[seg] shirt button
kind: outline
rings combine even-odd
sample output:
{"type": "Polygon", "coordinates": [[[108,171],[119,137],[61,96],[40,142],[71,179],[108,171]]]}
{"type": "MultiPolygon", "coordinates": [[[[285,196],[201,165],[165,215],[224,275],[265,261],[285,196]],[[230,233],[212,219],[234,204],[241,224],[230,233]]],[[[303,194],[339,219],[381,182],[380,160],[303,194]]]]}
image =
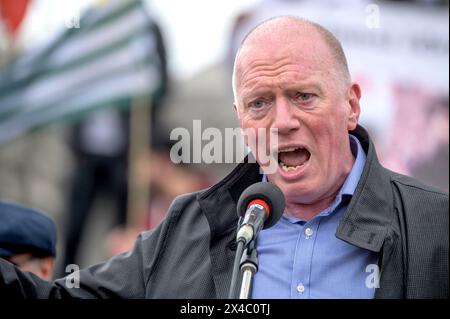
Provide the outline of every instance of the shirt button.
{"type": "Polygon", "coordinates": [[[304,232],[307,237],[311,237],[313,234],[313,230],[310,228],[306,228],[304,232]]]}
{"type": "Polygon", "coordinates": [[[305,290],[305,288],[303,284],[301,283],[297,286],[297,290],[299,293],[303,293],[305,290]]]}

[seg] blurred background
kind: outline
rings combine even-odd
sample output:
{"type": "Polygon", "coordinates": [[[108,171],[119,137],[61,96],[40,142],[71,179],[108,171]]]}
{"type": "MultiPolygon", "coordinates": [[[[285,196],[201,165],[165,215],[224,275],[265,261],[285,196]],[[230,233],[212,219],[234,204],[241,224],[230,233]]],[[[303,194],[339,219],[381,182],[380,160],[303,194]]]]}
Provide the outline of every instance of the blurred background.
{"type": "Polygon", "coordinates": [[[72,263],[85,267],[129,248],[138,232],[160,224],[174,196],[208,187],[230,172],[235,164],[173,164],[169,156],[170,149],[177,141],[169,140],[172,129],[182,127],[192,132],[194,120],[201,120],[202,128],[214,127],[222,130],[239,126],[232,107],[231,73],[234,55],[244,35],[262,20],[279,15],[293,15],[308,18],[329,28],[344,45],[353,79],[361,84],[363,94],[361,123],[372,134],[381,162],[390,169],[418,178],[427,184],[449,192],[449,1],[430,0],[402,1],[214,0],[109,0],[0,0],[0,199],[12,200],[47,212],[56,222],[58,231],[57,276],[65,275],[65,265],[72,263]]]}

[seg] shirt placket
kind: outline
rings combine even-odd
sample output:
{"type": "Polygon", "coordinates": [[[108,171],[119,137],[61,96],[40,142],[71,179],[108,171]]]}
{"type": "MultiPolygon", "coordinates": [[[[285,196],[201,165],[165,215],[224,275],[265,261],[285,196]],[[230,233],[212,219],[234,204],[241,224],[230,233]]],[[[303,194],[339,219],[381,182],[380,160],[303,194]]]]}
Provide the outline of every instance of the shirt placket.
{"type": "Polygon", "coordinates": [[[291,283],[291,297],[297,299],[308,299],[310,295],[311,270],[313,258],[313,252],[315,241],[317,237],[316,234],[318,227],[318,220],[312,220],[299,227],[300,229],[296,245],[294,262],[293,267],[293,273],[291,283]]]}

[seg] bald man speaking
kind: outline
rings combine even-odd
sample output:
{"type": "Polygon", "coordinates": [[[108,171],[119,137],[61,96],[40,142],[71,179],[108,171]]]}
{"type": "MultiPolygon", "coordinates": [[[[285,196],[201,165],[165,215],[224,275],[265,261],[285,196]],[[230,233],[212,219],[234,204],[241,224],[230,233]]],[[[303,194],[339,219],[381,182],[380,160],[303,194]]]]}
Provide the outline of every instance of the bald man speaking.
{"type": "Polygon", "coordinates": [[[329,31],[314,23],[294,17],[278,17],[262,23],[248,34],[237,53],[233,75],[234,105],[243,132],[264,131],[266,140],[277,137],[276,147],[246,140],[257,162],[246,159],[221,181],[207,190],[178,197],[173,203],[164,222],[157,229],[140,234],[133,249],[104,263],[81,270],[78,274],[80,282],[79,288],[68,287],[64,278],[51,283],[43,281],[31,274],[23,274],[6,261],[0,260],[0,291],[20,297],[57,298],[69,297],[98,298],[228,298],[236,249],[237,202],[243,191],[249,186],[258,182],[271,182],[281,189],[286,203],[283,215],[273,227],[261,230],[254,245],[259,257],[259,265],[250,293],[250,298],[345,298],[360,299],[383,298],[448,298],[448,195],[424,185],[414,179],[386,170],[378,162],[375,148],[364,128],[358,125],[361,91],[359,85],[352,82],[343,50],[339,42],[329,31]],[[270,153],[278,159],[275,169],[268,170],[257,155],[262,151],[270,153]]]}

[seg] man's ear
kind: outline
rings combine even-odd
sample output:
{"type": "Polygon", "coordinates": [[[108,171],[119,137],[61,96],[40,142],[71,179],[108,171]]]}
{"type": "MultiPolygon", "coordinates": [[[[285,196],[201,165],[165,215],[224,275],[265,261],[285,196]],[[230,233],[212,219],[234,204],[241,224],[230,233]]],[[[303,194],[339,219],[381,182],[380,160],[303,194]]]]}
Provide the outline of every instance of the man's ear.
{"type": "Polygon", "coordinates": [[[354,130],[357,126],[360,114],[360,105],[361,91],[360,86],[356,83],[352,83],[351,87],[349,88],[348,97],[349,108],[348,121],[348,125],[347,129],[350,131],[354,130]]]}
{"type": "Polygon", "coordinates": [[[54,258],[49,256],[41,259],[40,258],[39,268],[41,276],[40,277],[48,281],[52,279],[54,272],[54,258]]]}
{"type": "Polygon", "coordinates": [[[236,103],[235,104],[234,102],[233,107],[237,115],[239,123],[240,130],[241,134],[243,137],[244,145],[248,147],[248,135],[247,135],[242,127],[243,127],[239,112],[236,103]]]}

